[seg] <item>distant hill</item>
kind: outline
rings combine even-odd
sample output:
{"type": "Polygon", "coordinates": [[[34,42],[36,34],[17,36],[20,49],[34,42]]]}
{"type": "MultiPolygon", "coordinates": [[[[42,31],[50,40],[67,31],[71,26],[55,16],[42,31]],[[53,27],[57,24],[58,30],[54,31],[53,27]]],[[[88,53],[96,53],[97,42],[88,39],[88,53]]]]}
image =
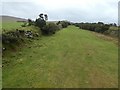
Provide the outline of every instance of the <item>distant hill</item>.
{"type": "Polygon", "coordinates": [[[7,16],[0,16],[0,22],[2,19],[2,22],[12,22],[23,21],[27,21],[27,19],[19,18],[19,17],[7,16]]]}

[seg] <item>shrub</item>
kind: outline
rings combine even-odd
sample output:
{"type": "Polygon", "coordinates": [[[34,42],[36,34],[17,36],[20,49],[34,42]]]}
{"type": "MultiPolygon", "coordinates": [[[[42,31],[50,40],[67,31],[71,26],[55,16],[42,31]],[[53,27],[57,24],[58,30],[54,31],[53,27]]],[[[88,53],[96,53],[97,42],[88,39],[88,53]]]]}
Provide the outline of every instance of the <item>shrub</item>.
{"type": "Polygon", "coordinates": [[[59,21],[58,20],[57,25],[61,25],[63,29],[64,28],[65,28],[69,25],[71,25],[71,23],[67,21],[59,21]]]}
{"type": "Polygon", "coordinates": [[[42,33],[48,35],[55,34],[56,31],[60,29],[59,26],[54,23],[49,23],[43,28],[42,33]]]}
{"type": "Polygon", "coordinates": [[[67,21],[62,21],[61,24],[63,28],[65,28],[69,25],[67,21]]]}
{"type": "Polygon", "coordinates": [[[101,28],[100,27],[96,27],[95,29],[96,30],[94,31],[99,33],[101,30],[101,28]]]}
{"type": "Polygon", "coordinates": [[[108,30],[110,26],[106,24],[102,26],[102,28],[101,33],[103,33],[108,30]]]}
{"type": "Polygon", "coordinates": [[[102,33],[106,32],[109,28],[111,26],[108,24],[104,24],[103,22],[100,22],[96,23],[75,23],[74,25],[80,28],[81,29],[83,29],[97,32],[102,33]]]}
{"type": "Polygon", "coordinates": [[[118,27],[112,26],[108,28],[110,29],[108,30],[118,30],[118,27]]]}
{"type": "Polygon", "coordinates": [[[2,43],[4,44],[8,44],[17,43],[18,42],[18,38],[16,37],[14,37],[10,35],[3,34],[2,37],[2,43]]]}
{"type": "Polygon", "coordinates": [[[61,30],[62,29],[62,25],[60,24],[58,25],[56,26],[58,26],[58,30],[61,30]]]}

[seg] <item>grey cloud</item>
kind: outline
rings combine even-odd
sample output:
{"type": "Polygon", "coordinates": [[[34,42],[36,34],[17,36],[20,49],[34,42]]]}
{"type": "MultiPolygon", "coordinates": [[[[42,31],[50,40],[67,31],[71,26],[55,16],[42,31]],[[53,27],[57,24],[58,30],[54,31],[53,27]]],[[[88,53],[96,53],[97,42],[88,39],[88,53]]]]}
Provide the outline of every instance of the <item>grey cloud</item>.
{"type": "Polygon", "coordinates": [[[110,0],[112,1],[107,3],[108,0],[104,3],[99,3],[91,5],[86,6],[86,8],[84,8],[80,6],[79,7],[75,5],[74,6],[70,6],[70,5],[63,7],[65,6],[60,6],[64,8],[58,8],[54,7],[54,8],[47,7],[47,5],[45,6],[41,4],[39,4],[28,2],[3,2],[2,5],[2,12],[3,10],[2,14],[5,15],[10,15],[24,18],[28,18],[35,19],[41,12],[46,13],[48,14],[49,18],[49,20],[63,20],[63,19],[76,22],[93,22],[102,21],[106,23],[112,23],[110,22],[114,23],[113,22],[117,23],[118,21],[118,5],[117,0],[110,0]]]}

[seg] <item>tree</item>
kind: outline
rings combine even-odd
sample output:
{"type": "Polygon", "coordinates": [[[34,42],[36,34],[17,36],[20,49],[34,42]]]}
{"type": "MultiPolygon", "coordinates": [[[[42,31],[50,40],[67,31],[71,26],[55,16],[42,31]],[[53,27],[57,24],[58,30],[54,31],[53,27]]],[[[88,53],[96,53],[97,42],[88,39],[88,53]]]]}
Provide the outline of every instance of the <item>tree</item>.
{"type": "Polygon", "coordinates": [[[47,14],[44,14],[45,20],[48,20],[48,18],[47,14]]]}
{"type": "Polygon", "coordinates": [[[41,19],[44,19],[43,14],[42,12],[39,16],[41,19]]]}
{"type": "Polygon", "coordinates": [[[35,25],[39,27],[42,32],[42,34],[46,35],[50,35],[55,34],[56,31],[60,29],[59,25],[57,25],[54,23],[49,23],[51,22],[46,23],[46,22],[48,19],[48,15],[46,14],[40,13],[42,14],[40,14],[38,19],[36,19],[35,24],[35,25]]]}
{"type": "Polygon", "coordinates": [[[98,24],[104,25],[104,23],[102,22],[98,22],[98,24]]]}
{"type": "Polygon", "coordinates": [[[46,21],[44,19],[40,18],[38,18],[37,20],[36,18],[35,25],[37,26],[42,30],[45,25],[46,25],[46,21]]]}
{"type": "Polygon", "coordinates": [[[47,14],[44,15],[43,13],[40,14],[38,19],[36,19],[35,23],[36,27],[37,25],[42,31],[43,29],[46,25],[46,21],[48,18],[47,14]],[[43,14],[44,16],[43,18],[43,14]]]}

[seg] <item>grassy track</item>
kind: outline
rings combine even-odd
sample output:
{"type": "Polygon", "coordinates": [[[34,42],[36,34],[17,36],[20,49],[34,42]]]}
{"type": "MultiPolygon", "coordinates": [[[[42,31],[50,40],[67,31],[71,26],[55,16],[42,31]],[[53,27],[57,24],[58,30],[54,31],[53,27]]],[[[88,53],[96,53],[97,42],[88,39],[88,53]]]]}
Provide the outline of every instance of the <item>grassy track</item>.
{"type": "Polygon", "coordinates": [[[5,57],[2,59],[11,61],[11,63],[7,66],[3,67],[3,87],[33,87],[37,88],[49,87],[53,88],[56,87],[75,87],[73,88],[81,87],[79,88],[86,87],[90,87],[88,88],[97,87],[117,87],[118,83],[118,50],[117,45],[116,45],[112,42],[101,39],[97,37],[90,32],[89,31],[81,30],[76,27],[72,26],[69,26],[69,27],[62,30],[56,33],[55,35],[46,37],[39,38],[39,40],[35,40],[28,46],[15,53],[10,53],[5,57]]]}

